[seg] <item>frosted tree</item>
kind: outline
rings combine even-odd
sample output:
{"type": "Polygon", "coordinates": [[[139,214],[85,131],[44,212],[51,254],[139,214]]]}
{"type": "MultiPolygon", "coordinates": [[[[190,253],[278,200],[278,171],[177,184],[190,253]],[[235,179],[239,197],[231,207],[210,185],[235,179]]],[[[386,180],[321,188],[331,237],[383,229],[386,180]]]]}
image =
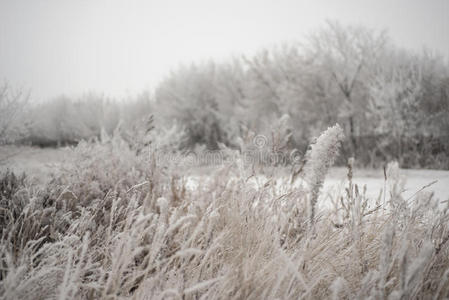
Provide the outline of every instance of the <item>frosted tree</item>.
{"type": "Polygon", "coordinates": [[[357,147],[358,124],[356,124],[356,117],[363,109],[366,104],[366,89],[365,85],[368,81],[374,67],[388,40],[385,32],[378,33],[364,27],[344,26],[337,22],[329,22],[326,27],[310,36],[309,42],[305,47],[307,55],[312,59],[313,65],[317,68],[316,73],[322,73],[328,82],[334,83],[323,93],[336,96],[332,98],[339,100],[339,116],[343,119],[347,120],[347,134],[350,139],[352,146],[352,151],[356,153],[357,147]]]}
{"type": "Polygon", "coordinates": [[[205,66],[198,66],[182,67],[161,83],[156,92],[156,100],[161,113],[167,123],[176,120],[186,127],[191,140],[191,144],[200,143],[204,143],[212,146],[216,140],[220,139],[220,134],[217,119],[217,108],[218,106],[215,95],[215,85],[214,81],[215,75],[215,65],[211,63],[205,66]]]}
{"type": "Polygon", "coordinates": [[[27,131],[27,127],[31,125],[25,118],[25,114],[29,100],[29,95],[20,89],[14,90],[7,82],[0,86],[0,144],[11,142],[21,137],[27,131]]]}
{"type": "Polygon", "coordinates": [[[239,122],[233,118],[234,114],[243,116],[244,112],[238,109],[242,106],[243,89],[240,85],[239,77],[243,73],[239,66],[225,65],[217,65],[213,63],[194,65],[188,67],[182,67],[162,82],[156,91],[156,102],[159,112],[168,124],[176,120],[180,126],[185,128],[190,138],[190,144],[205,144],[211,148],[217,148],[217,142],[228,143],[230,139],[227,133],[235,131],[235,128],[230,128],[230,124],[239,122]]]}
{"type": "Polygon", "coordinates": [[[420,98],[422,91],[421,83],[422,79],[420,66],[410,61],[400,63],[389,62],[386,70],[385,68],[380,72],[378,72],[368,84],[370,95],[369,112],[374,114],[376,119],[372,124],[377,134],[386,134],[393,131],[398,132],[416,131],[419,124],[418,115],[420,102],[420,98]]]}
{"type": "Polygon", "coordinates": [[[445,81],[449,78],[444,65],[440,60],[427,56],[427,54],[411,56],[401,50],[390,50],[388,57],[381,65],[368,85],[370,94],[368,110],[369,119],[375,133],[379,138],[377,149],[382,152],[387,159],[396,159],[402,162],[405,154],[416,156],[420,155],[414,147],[426,137],[432,137],[438,140],[443,138],[447,131],[447,116],[449,104],[448,98],[445,94],[445,81]],[[385,153],[386,146],[394,149],[393,153],[385,153]]]}
{"type": "MultiPolygon", "coordinates": [[[[279,105],[282,100],[281,96],[278,91],[278,87],[282,79],[278,66],[274,60],[271,51],[265,50],[250,59],[245,57],[243,58],[244,63],[247,68],[247,86],[248,96],[251,101],[253,112],[258,115],[263,115],[269,118],[275,118],[280,117],[279,105]]],[[[264,125],[260,123],[264,120],[260,118],[255,118],[251,120],[254,122],[253,127],[259,128],[264,125]]]]}

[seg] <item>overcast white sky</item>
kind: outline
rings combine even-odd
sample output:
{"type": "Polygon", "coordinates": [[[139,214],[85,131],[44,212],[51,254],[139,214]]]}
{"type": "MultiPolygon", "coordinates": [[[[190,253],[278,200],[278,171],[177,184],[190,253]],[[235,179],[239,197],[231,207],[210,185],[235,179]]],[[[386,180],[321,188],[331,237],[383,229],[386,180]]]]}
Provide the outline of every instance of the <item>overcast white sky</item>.
{"type": "Polygon", "coordinates": [[[449,0],[379,0],[375,1],[347,0],[320,0],[316,1],[286,0],[225,0],[221,1],[203,0],[146,0],[0,0],[0,80],[8,80],[11,84],[31,89],[33,99],[42,100],[61,94],[78,95],[88,91],[102,92],[113,97],[120,97],[154,87],[161,78],[181,63],[227,58],[233,55],[250,54],[263,47],[289,41],[300,40],[303,35],[323,25],[326,19],[338,20],[345,24],[362,24],[373,28],[388,29],[391,37],[398,45],[419,51],[424,45],[449,57],[449,0]]]}

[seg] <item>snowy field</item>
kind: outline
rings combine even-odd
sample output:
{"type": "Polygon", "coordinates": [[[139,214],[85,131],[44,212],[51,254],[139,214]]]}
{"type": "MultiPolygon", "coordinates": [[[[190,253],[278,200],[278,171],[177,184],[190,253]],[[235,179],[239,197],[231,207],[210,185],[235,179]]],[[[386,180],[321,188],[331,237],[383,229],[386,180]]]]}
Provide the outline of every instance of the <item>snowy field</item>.
{"type": "Polygon", "coordinates": [[[52,172],[57,172],[58,168],[62,167],[65,159],[70,153],[69,149],[61,148],[56,149],[54,148],[42,148],[22,146],[18,147],[14,146],[0,146],[0,171],[6,171],[6,169],[12,170],[16,173],[20,173],[24,172],[33,177],[41,181],[48,177],[52,172]]]}
{"type": "MultiPolygon", "coordinates": [[[[440,280],[449,273],[447,265],[449,235],[447,229],[449,217],[430,197],[413,196],[424,188],[442,202],[448,199],[449,171],[419,170],[398,170],[397,165],[388,168],[386,182],[383,170],[354,169],[353,182],[363,191],[366,185],[366,198],[345,195],[347,169],[343,167],[330,168],[318,199],[313,189],[319,186],[320,177],[313,186],[313,174],[323,166],[304,167],[304,174],[311,186],[305,189],[294,188],[305,183],[299,178],[292,184],[289,180],[290,169],[254,166],[255,171],[239,163],[223,169],[215,166],[188,167],[183,163],[167,164],[166,169],[150,163],[146,157],[136,156],[134,150],[121,143],[106,144],[99,143],[75,148],[44,149],[27,147],[0,147],[0,171],[12,170],[16,173],[25,172],[44,188],[34,188],[10,175],[4,177],[2,205],[14,213],[0,215],[7,238],[3,238],[0,257],[12,257],[8,251],[16,244],[30,245],[46,240],[36,254],[28,252],[29,247],[24,246],[16,261],[6,260],[8,271],[4,287],[5,299],[46,299],[50,290],[58,288],[52,293],[94,295],[75,297],[59,297],[63,299],[106,299],[109,292],[139,299],[183,299],[200,299],[196,294],[204,293],[203,299],[326,299],[340,281],[345,296],[333,299],[370,298],[362,294],[367,284],[381,284],[388,278],[395,290],[388,293],[412,293],[401,290],[402,278],[417,278],[412,284],[422,288],[421,282],[432,280],[436,288],[424,290],[429,294],[437,295],[447,287],[447,281],[440,280]],[[407,179],[401,197],[396,193],[389,194],[398,176],[407,179]],[[254,296],[230,297],[241,285],[254,296]],[[272,294],[256,294],[261,286],[272,294]],[[38,263],[27,257],[42,255],[38,263]],[[422,269],[433,270],[429,276],[422,269]],[[374,283],[367,280],[376,275],[374,283]]],[[[405,296],[388,299],[426,299],[430,297],[405,296]]],[[[319,161],[323,154],[307,163],[319,161]]],[[[323,146],[322,138],[314,145],[323,146]]]]}
{"type": "MultiPolygon", "coordinates": [[[[449,171],[435,170],[424,170],[402,169],[401,174],[406,180],[403,195],[407,198],[424,188],[427,191],[433,191],[435,197],[441,200],[445,200],[449,199],[449,171]]],[[[384,179],[383,170],[374,170],[361,169],[355,170],[354,177],[355,177],[354,182],[360,186],[366,185],[367,189],[367,196],[373,199],[374,198],[378,197],[380,190],[384,188],[384,179]]],[[[346,169],[342,168],[333,168],[330,172],[325,183],[324,188],[325,191],[338,190],[344,189],[342,182],[346,175],[346,169]]]]}
{"type": "MultiPolygon", "coordinates": [[[[56,172],[59,168],[64,167],[65,159],[70,157],[71,153],[70,149],[66,148],[44,148],[7,146],[0,148],[0,172],[9,169],[19,173],[24,172],[40,181],[44,181],[51,174],[56,172]]],[[[442,201],[449,200],[449,171],[444,170],[426,170],[402,169],[400,175],[405,178],[405,188],[402,195],[407,198],[422,190],[434,192],[434,197],[442,201]]],[[[356,169],[354,172],[354,183],[362,187],[366,184],[366,196],[374,201],[378,197],[380,192],[384,189],[385,183],[383,170],[377,169],[356,169]]],[[[347,171],[345,167],[333,167],[327,175],[321,195],[321,197],[326,197],[327,194],[344,193],[346,181],[347,171]]],[[[204,178],[210,169],[199,168],[188,178],[187,183],[189,188],[194,189],[198,186],[198,182],[204,178]]],[[[288,176],[280,176],[279,183],[284,182],[288,180],[288,176]]],[[[259,183],[264,181],[259,179],[259,183]]]]}

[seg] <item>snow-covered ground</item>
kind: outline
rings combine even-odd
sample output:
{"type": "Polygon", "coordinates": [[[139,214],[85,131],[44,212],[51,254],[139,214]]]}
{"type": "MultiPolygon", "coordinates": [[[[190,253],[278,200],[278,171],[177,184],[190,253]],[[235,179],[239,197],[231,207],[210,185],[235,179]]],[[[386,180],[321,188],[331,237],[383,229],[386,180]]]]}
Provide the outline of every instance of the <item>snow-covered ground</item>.
{"type": "MultiPolygon", "coordinates": [[[[434,197],[441,200],[445,200],[449,199],[449,171],[435,170],[427,170],[401,169],[399,174],[405,178],[405,188],[402,195],[406,198],[409,198],[422,189],[426,191],[434,191],[434,197]]],[[[385,186],[385,182],[383,170],[356,169],[354,172],[354,183],[359,185],[359,187],[367,186],[366,194],[369,198],[374,199],[378,197],[380,192],[385,186]]],[[[328,175],[325,182],[323,192],[344,191],[344,182],[347,172],[345,168],[333,168],[328,175]]],[[[387,187],[387,194],[388,192],[388,185],[387,187]]]]}
{"type": "MultiPolygon", "coordinates": [[[[420,191],[433,192],[434,199],[444,201],[449,199],[449,171],[433,170],[419,170],[401,169],[399,173],[401,178],[405,179],[405,184],[401,194],[406,199],[410,198],[420,191]]],[[[390,186],[389,182],[385,182],[383,170],[363,169],[354,169],[353,183],[358,185],[359,191],[362,192],[366,184],[366,191],[365,196],[373,206],[375,202],[380,196],[380,203],[384,200],[388,201],[390,192],[390,186]],[[385,199],[382,191],[386,191],[385,199]]],[[[330,170],[326,177],[320,196],[321,199],[325,200],[330,198],[335,199],[340,195],[344,195],[345,189],[348,185],[347,179],[347,168],[335,167],[330,170]]],[[[206,175],[197,174],[189,176],[187,180],[187,187],[192,190],[197,188],[202,183],[207,182],[206,175]]],[[[286,184],[289,184],[290,177],[284,174],[286,172],[279,172],[284,175],[279,175],[276,179],[275,186],[281,195],[286,184]]],[[[267,176],[259,175],[260,176],[250,178],[247,182],[253,183],[255,189],[262,187],[268,180],[267,176]]],[[[305,183],[298,179],[294,184],[298,186],[305,183]]],[[[329,203],[326,201],[319,201],[324,202],[329,203]]]]}
{"type": "MultiPolygon", "coordinates": [[[[43,149],[32,147],[22,147],[9,146],[5,147],[0,147],[0,172],[9,169],[18,172],[25,172],[37,178],[45,179],[50,174],[57,171],[64,163],[64,159],[70,155],[70,150],[63,148],[54,149],[48,148],[43,149]]],[[[435,198],[442,200],[449,200],[449,171],[433,170],[421,170],[401,169],[400,172],[406,179],[405,189],[403,194],[406,198],[411,196],[423,188],[433,182],[433,184],[425,189],[427,191],[433,191],[435,198]]],[[[363,169],[356,169],[354,172],[354,182],[362,188],[365,184],[367,189],[366,194],[370,199],[376,199],[381,191],[384,187],[385,183],[383,170],[363,169]]],[[[326,178],[322,192],[322,196],[325,197],[327,193],[343,193],[345,188],[347,171],[346,168],[339,167],[331,169],[326,178]]],[[[207,173],[200,171],[193,175],[188,180],[188,184],[190,188],[195,188],[200,180],[203,180],[207,173]]],[[[280,183],[287,180],[287,176],[284,178],[279,178],[280,183]]]]}
{"type": "Polygon", "coordinates": [[[44,148],[21,146],[0,146],[0,172],[6,171],[7,169],[12,170],[17,173],[20,173],[24,172],[38,179],[46,179],[51,173],[56,172],[60,168],[64,161],[64,158],[71,154],[66,148],[44,148]]]}

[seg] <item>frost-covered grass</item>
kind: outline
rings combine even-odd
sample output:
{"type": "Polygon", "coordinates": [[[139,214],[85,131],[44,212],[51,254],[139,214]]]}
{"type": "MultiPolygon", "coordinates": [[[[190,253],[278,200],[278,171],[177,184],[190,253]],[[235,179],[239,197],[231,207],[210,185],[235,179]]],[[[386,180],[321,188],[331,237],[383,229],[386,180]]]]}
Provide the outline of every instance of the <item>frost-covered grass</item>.
{"type": "Polygon", "coordinates": [[[424,190],[412,196],[403,196],[403,181],[397,164],[390,164],[386,171],[385,192],[381,197],[369,199],[353,177],[351,163],[346,170],[345,192],[328,193],[320,189],[339,143],[338,131],[326,133],[332,137],[317,141],[302,172],[292,171],[288,180],[279,180],[269,167],[259,174],[240,160],[210,170],[210,175],[197,177],[195,188],[189,187],[190,172],[169,161],[162,164],[155,159],[153,149],[139,155],[118,137],[103,143],[81,143],[66,156],[68,161],[42,186],[29,179],[7,173],[1,177],[0,228],[0,297],[7,299],[122,299],[280,299],[365,298],[382,299],[449,298],[449,224],[448,205],[424,190]],[[334,205],[320,205],[322,201],[328,201],[334,205]]]}
{"type": "MultiPolygon", "coordinates": [[[[9,169],[17,174],[25,173],[31,177],[41,182],[51,179],[52,174],[57,174],[61,168],[71,164],[74,151],[67,147],[59,148],[43,148],[23,146],[11,146],[0,146],[0,172],[4,172],[9,169]]],[[[434,197],[444,200],[449,197],[449,171],[443,170],[411,169],[401,169],[400,173],[405,180],[405,185],[403,193],[404,197],[409,197],[428,184],[434,183],[425,190],[434,192],[434,197]]],[[[355,168],[353,174],[353,181],[362,187],[367,185],[367,196],[372,199],[376,199],[385,187],[384,173],[382,169],[375,169],[355,168]]],[[[327,194],[343,193],[346,185],[347,171],[346,167],[331,167],[325,179],[321,196],[325,198],[327,194]]],[[[212,180],[208,174],[215,171],[220,167],[214,166],[194,166],[188,169],[189,172],[183,172],[186,182],[186,189],[196,189],[200,182],[212,180]]],[[[280,186],[289,180],[290,172],[290,168],[282,166],[269,171],[267,175],[261,174],[257,174],[257,179],[249,179],[257,185],[273,177],[280,186]]]]}

